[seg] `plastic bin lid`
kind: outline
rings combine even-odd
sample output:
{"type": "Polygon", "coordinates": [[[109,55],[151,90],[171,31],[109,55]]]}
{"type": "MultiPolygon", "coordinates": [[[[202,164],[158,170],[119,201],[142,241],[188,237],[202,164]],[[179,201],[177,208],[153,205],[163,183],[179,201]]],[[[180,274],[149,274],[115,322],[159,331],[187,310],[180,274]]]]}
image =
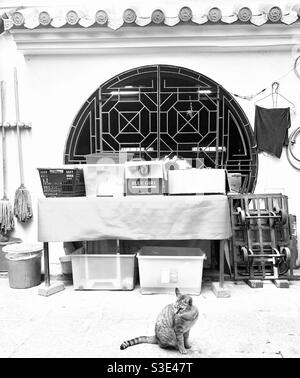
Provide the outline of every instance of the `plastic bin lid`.
{"type": "Polygon", "coordinates": [[[137,256],[144,258],[158,258],[167,257],[179,259],[190,258],[199,258],[199,259],[207,257],[205,253],[201,248],[181,247],[154,246],[143,246],[138,252],[137,256]]]}
{"type": "Polygon", "coordinates": [[[6,236],[0,234],[0,246],[4,246],[10,244],[21,243],[22,241],[22,239],[14,237],[10,237],[6,236]]]}
{"type": "Polygon", "coordinates": [[[29,253],[38,252],[43,250],[43,244],[41,243],[16,243],[14,244],[6,245],[6,246],[2,248],[2,251],[6,253],[13,253],[18,254],[18,253],[22,254],[29,253]]]}

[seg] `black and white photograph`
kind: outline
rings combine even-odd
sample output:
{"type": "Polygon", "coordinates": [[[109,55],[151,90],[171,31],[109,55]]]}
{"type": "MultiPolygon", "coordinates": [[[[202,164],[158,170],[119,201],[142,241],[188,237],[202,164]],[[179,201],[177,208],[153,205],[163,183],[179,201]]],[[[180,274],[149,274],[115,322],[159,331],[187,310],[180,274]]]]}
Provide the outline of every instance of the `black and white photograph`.
{"type": "Polygon", "coordinates": [[[200,361],[206,359],[286,359],[300,358],[300,217],[300,2],[284,0],[151,0],[0,0],[0,355],[0,359],[98,359],[98,374],[133,376],[173,375],[188,376],[203,371],[200,361]]]}

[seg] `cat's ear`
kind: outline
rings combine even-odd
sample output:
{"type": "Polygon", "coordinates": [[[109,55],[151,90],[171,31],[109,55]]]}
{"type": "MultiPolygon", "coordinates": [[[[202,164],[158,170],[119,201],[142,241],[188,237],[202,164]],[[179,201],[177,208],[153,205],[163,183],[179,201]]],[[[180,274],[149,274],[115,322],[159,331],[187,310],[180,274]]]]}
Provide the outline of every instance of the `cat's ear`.
{"type": "Polygon", "coordinates": [[[175,293],[178,298],[181,297],[182,294],[181,293],[179,289],[177,288],[175,288],[175,293]]]}

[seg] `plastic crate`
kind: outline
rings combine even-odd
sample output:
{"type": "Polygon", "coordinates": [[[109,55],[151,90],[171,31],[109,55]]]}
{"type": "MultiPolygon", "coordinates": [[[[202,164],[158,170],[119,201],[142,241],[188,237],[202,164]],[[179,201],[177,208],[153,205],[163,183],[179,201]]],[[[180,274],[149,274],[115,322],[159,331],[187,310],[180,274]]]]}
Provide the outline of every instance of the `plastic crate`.
{"type": "Polygon", "coordinates": [[[137,254],[139,270],[141,294],[150,294],[173,293],[176,287],[180,288],[184,293],[188,293],[192,295],[200,295],[202,283],[203,263],[206,256],[200,248],[184,248],[162,247],[143,247],[137,254]]]}
{"type": "Polygon", "coordinates": [[[87,255],[72,255],[71,259],[72,259],[73,285],[75,290],[133,290],[135,285],[135,276],[134,272],[135,258],[135,254],[127,255],[118,254],[113,255],[111,254],[91,255],[85,254],[87,255]]]}
{"type": "Polygon", "coordinates": [[[43,192],[46,197],[68,197],[85,196],[85,184],[84,179],[83,170],[78,168],[70,169],[60,169],[38,168],[40,176],[43,192]]]}

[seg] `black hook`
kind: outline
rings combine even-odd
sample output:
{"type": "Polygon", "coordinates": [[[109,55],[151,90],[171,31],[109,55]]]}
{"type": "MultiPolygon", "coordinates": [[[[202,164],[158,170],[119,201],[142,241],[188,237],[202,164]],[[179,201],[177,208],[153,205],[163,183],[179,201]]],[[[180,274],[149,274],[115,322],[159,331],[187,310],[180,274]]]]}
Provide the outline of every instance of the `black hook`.
{"type": "Polygon", "coordinates": [[[279,84],[278,82],[273,82],[272,85],[272,89],[273,93],[277,93],[278,92],[279,84]]]}

